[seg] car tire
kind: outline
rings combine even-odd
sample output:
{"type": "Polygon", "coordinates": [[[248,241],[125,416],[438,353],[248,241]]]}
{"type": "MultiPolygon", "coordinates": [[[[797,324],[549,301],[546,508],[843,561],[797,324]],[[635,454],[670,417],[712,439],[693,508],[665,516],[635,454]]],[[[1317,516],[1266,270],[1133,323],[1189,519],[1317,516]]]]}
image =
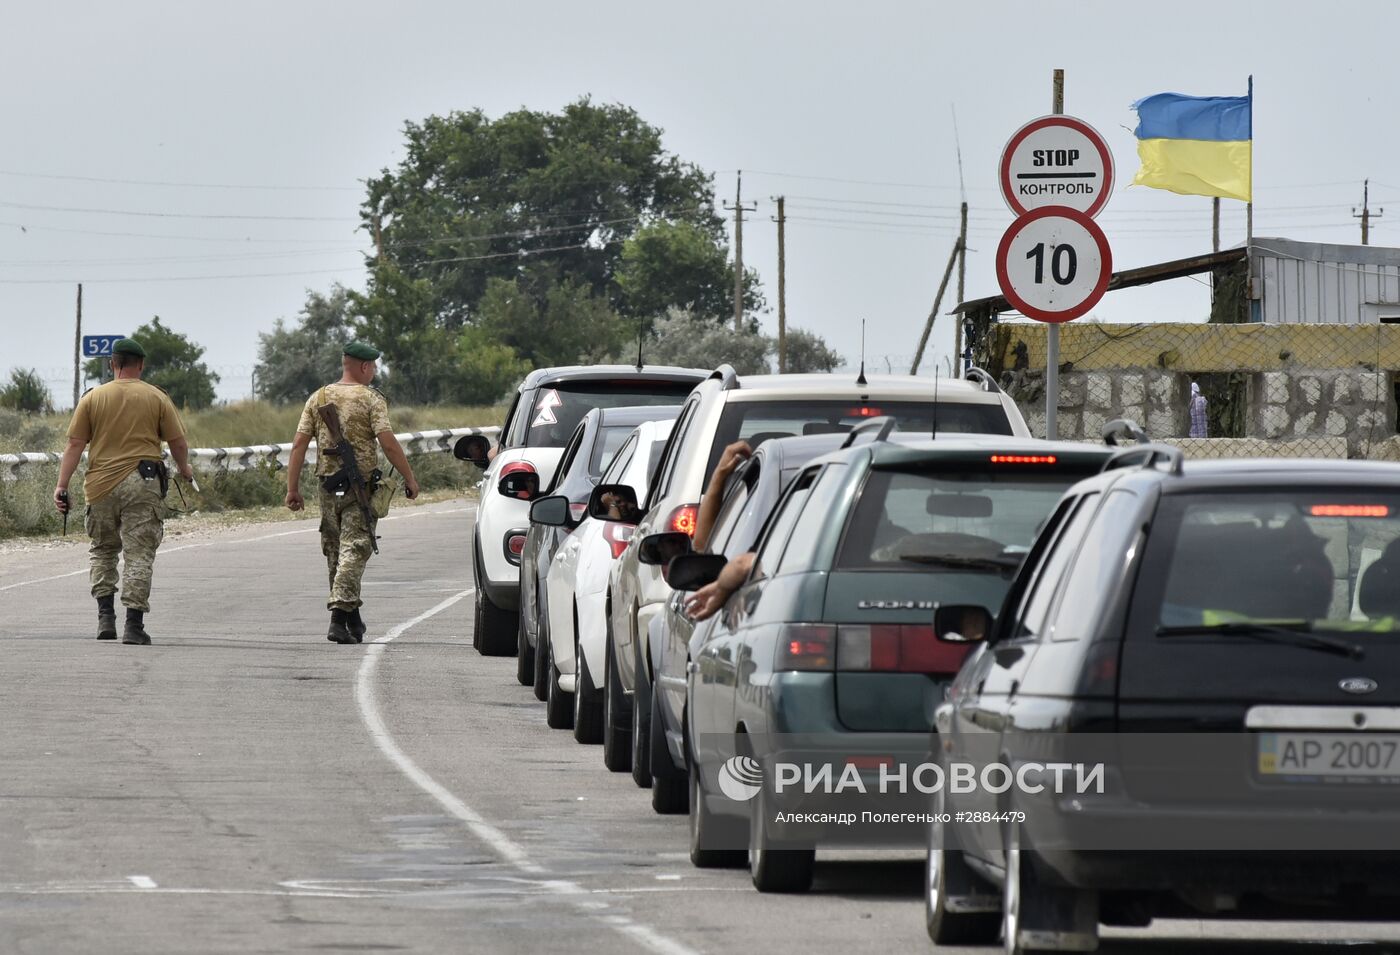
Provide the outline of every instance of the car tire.
{"type": "Polygon", "coordinates": [[[474,636],[474,645],[483,656],[508,656],[515,652],[515,635],[513,631],[516,620],[516,615],[495,605],[482,587],[477,589],[477,626],[474,636]]]}
{"type": "Polygon", "coordinates": [[[575,642],[576,689],[574,695],[574,737],[580,744],[600,744],[603,740],[603,694],[595,685],[580,646],[575,642]]]}
{"type": "Polygon", "coordinates": [[[606,767],[612,772],[625,772],[631,769],[631,713],[627,707],[625,694],[622,689],[617,671],[617,662],[611,639],[610,622],[607,627],[605,650],[603,750],[603,760],[606,767]]]}
{"type": "Polygon", "coordinates": [[[572,727],[574,717],[572,694],[562,690],[559,683],[560,674],[553,660],[551,648],[548,663],[548,682],[546,704],[546,722],[549,727],[555,729],[568,729],[572,727]]]}
{"type": "Polygon", "coordinates": [[[474,589],[472,639],[472,647],[479,652],[481,645],[481,635],[483,630],[482,619],[482,602],[484,594],[484,590],[480,574],[481,559],[479,549],[474,546],[473,551],[473,577],[474,589]]]}
{"type": "Polygon", "coordinates": [[[535,649],[529,645],[526,633],[524,614],[524,605],[522,601],[518,614],[517,639],[517,662],[516,677],[519,684],[523,686],[532,686],[534,681],[535,659],[535,649]]]}
{"type": "Polygon", "coordinates": [[[650,760],[650,748],[651,688],[646,679],[640,654],[634,654],[634,691],[632,704],[631,733],[631,774],[636,785],[641,788],[649,788],[652,784],[650,760]]]}
{"type": "Polygon", "coordinates": [[[766,784],[750,803],[750,830],[747,856],[752,883],[758,891],[766,893],[801,893],[809,890],[813,879],[815,864],[815,848],[794,846],[773,841],[764,822],[772,816],[766,784]]]}
{"type": "Polygon", "coordinates": [[[1098,899],[1095,893],[1045,883],[1039,875],[1034,853],[1022,844],[1020,826],[1010,823],[1005,834],[1006,867],[1003,890],[1001,934],[1006,955],[1025,955],[1053,951],[1094,951],[1098,943],[1098,899]]]}
{"type": "Polygon", "coordinates": [[[930,939],[936,945],[990,945],[996,942],[1002,927],[1001,901],[995,887],[971,869],[960,846],[955,829],[938,821],[947,806],[944,794],[940,789],[932,813],[935,821],[930,827],[930,843],[925,871],[926,928],[930,939]]]}
{"type": "Polygon", "coordinates": [[[536,646],[534,654],[533,685],[534,696],[539,700],[547,702],[548,693],[550,650],[550,636],[547,609],[537,614],[536,646]]]}
{"type": "Polygon", "coordinates": [[[743,868],[747,860],[746,850],[741,849],[717,847],[714,843],[723,842],[725,835],[742,835],[742,829],[732,833],[725,830],[735,828],[724,825],[727,821],[708,811],[700,770],[692,757],[689,768],[689,833],[690,839],[689,854],[692,864],[698,868],[743,868]]]}
{"type": "Polygon", "coordinates": [[[653,691],[651,695],[651,711],[649,733],[650,760],[652,775],[651,787],[653,811],[663,815],[677,815],[689,812],[690,781],[687,774],[676,769],[674,762],[664,739],[664,722],[660,712],[660,696],[653,691]]]}

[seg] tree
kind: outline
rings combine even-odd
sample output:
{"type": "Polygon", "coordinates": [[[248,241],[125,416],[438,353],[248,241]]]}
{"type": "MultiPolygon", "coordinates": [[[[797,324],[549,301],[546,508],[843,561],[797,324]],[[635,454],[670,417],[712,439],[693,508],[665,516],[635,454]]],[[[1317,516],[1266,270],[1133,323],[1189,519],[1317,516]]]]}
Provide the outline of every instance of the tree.
{"type": "Polygon", "coordinates": [[[791,373],[830,372],[844,364],[844,357],[828,347],[823,339],[814,333],[800,329],[790,329],[786,336],[785,372],[791,373]]]}
{"type": "Polygon", "coordinates": [[[654,340],[645,347],[645,359],[648,364],[664,364],[686,367],[713,368],[723,363],[731,364],[740,375],[771,373],[766,356],[774,349],[774,340],[753,329],[738,331],[727,325],[719,325],[697,318],[691,314],[673,309],[667,317],[656,323],[654,340]]]}
{"type": "Polygon", "coordinates": [[[409,278],[391,263],[377,263],[372,270],[366,294],[352,293],[356,335],[381,350],[387,370],[383,375],[383,388],[393,400],[421,404],[449,401],[455,385],[455,337],[436,320],[433,291],[428,280],[409,278]]]}
{"type": "Polygon", "coordinates": [[[52,411],[52,394],[36,369],[15,369],[11,370],[9,383],[0,388],[0,407],[31,413],[46,413],[52,411]]]}
{"type": "MultiPolygon", "coordinates": [[[[654,318],[665,315],[668,308],[678,308],[702,317],[724,320],[733,313],[734,267],[728,260],[728,247],[715,242],[713,235],[691,222],[656,222],[641,228],[623,244],[617,279],[622,309],[627,315],[654,318]]],[[[745,270],[745,311],[760,311],[765,305],[756,272],[745,270]]]]}
{"type": "Polygon", "coordinates": [[[352,338],[350,292],[336,283],[327,295],[310,290],[295,327],[289,327],[279,317],[272,332],[259,334],[259,360],[255,370],[257,397],[277,403],[301,403],[317,388],[340,377],[343,348],[352,338]]]}
{"type": "Polygon", "coordinates": [[[492,278],[479,306],[475,328],[512,349],[531,365],[540,367],[565,364],[597,362],[618,349],[628,336],[629,325],[623,322],[605,299],[595,296],[585,287],[568,280],[555,284],[533,285],[529,280],[492,278]]]}
{"type": "MultiPolygon", "coordinates": [[[[136,329],[130,336],[141,343],[146,353],[143,378],[166,391],[177,406],[197,411],[209,407],[215,399],[214,385],[221,379],[200,360],[206,349],[164,324],[158,315],[152,321],[136,329]]],[[[101,377],[101,363],[107,359],[93,359],[85,365],[87,378],[101,377]]]]}
{"type": "Polygon", "coordinates": [[[467,404],[492,404],[501,400],[530,370],[531,364],[524,360],[509,346],[501,343],[479,328],[467,327],[462,330],[457,342],[458,365],[456,370],[458,386],[454,399],[467,404]]]}

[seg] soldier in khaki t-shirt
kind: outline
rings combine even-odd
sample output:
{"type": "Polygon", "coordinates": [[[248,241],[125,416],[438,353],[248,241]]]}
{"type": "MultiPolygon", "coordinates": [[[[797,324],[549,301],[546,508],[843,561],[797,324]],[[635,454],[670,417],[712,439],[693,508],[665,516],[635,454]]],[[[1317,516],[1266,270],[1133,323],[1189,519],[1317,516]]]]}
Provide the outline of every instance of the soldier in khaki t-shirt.
{"type": "MultiPolygon", "coordinates": [[[[336,406],[343,435],[352,447],[360,472],[368,482],[377,462],[376,440],[388,459],[404,478],[406,497],[415,498],[419,488],[407,459],[391,428],[385,398],[369,385],[377,371],[378,350],[362,342],[351,342],[344,349],[342,379],[319,389],[308,399],[299,422],[289,461],[286,505],[295,512],[305,505],[298,485],[306,454],[313,436],[318,446],[316,473],[321,479],[338,471],[341,463],[327,451],[332,445],[329,432],[316,410],[327,403],[336,406]]],[[[374,521],[367,523],[353,493],[327,491],[323,485],[319,492],[321,541],[329,572],[330,591],[327,607],[332,612],[328,639],[337,643],[359,643],[367,629],[361,615],[361,580],[373,547],[374,521]]]]}
{"type": "Polygon", "coordinates": [[[161,478],[141,475],[142,461],[162,465],[161,442],[167,442],[180,474],[188,480],[193,476],[187,460],[188,446],[174,405],[164,391],[141,380],[146,352],[136,340],[122,339],[114,344],[112,362],[115,379],[86,393],[75,408],[54,494],[55,505],[62,514],[69,510],[68,485],[85,449],[89,452],[83,493],[87,504],[86,529],[90,537],[90,589],[98,604],[98,640],[116,639],[114,597],[119,583],[118,556],[123,556],[121,595],[127,613],[121,643],[145,645],[151,642],[144,628],[144,613],[148,611],[154,556],[163,536],[161,478]]]}

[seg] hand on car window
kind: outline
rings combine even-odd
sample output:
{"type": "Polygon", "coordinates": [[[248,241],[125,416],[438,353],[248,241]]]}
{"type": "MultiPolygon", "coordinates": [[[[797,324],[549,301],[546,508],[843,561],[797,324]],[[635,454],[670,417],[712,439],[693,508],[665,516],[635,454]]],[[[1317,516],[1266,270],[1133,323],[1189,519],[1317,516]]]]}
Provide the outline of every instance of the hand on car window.
{"type": "Polygon", "coordinates": [[[725,448],[717,465],[713,476],[715,480],[722,481],[726,478],[744,461],[751,457],[753,450],[745,440],[740,440],[730,444],[725,448]]]}

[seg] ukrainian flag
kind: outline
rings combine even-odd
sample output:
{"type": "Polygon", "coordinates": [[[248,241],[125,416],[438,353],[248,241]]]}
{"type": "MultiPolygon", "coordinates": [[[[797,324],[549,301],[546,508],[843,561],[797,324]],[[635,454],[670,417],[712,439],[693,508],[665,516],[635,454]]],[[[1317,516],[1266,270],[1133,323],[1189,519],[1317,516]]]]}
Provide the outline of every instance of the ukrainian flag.
{"type": "Polygon", "coordinates": [[[1139,117],[1136,134],[1141,165],[1132,182],[1181,194],[1233,198],[1248,202],[1252,200],[1252,79],[1249,94],[1243,97],[1195,97],[1167,92],[1147,97],[1132,104],[1139,117]]]}

